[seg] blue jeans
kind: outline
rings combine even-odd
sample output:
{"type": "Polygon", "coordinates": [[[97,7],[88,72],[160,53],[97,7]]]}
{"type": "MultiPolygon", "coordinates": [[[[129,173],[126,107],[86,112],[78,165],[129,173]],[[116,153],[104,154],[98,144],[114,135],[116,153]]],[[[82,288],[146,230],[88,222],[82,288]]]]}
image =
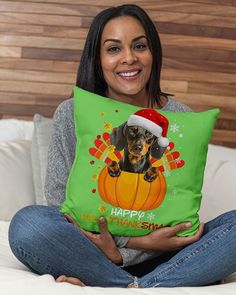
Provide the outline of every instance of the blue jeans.
{"type": "Polygon", "coordinates": [[[168,260],[158,265],[154,266],[153,270],[141,277],[134,276],[129,272],[114,264],[88,239],[56,209],[45,206],[32,205],[21,209],[12,219],[9,229],[9,241],[11,249],[17,258],[25,265],[34,272],[40,274],[52,274],[55,278],[63,274],[69,276],[77,277],[88,286],[113,287],[125,287],[135,282],[136,286],[145,288],[156,287],[197,286],[206,285],[221,279],[236,271],[236,210],[228,212],[205,224],[204,233],[200,240],[182,249],[174,255],[168,260]]]}

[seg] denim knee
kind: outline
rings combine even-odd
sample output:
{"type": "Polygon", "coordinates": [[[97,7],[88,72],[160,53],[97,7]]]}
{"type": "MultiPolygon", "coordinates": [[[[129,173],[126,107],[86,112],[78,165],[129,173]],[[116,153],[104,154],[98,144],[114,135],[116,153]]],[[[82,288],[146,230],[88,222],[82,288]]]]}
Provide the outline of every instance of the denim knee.
{"type": "Polygon", "coordinates": [[[46,206],[32,205],[24,208],[17,212],[10,222],[9,231],[9,244],[12,251],[16,258],[29,268],[31,270],[36,273],[41,274],[49,273],[56,277],[57,277],[59,273],[50,259],[55,251],[54,247],[57,243],[58,233],[58,221],[66,222],[65,220],[58,210],[46,206]]]}
{"type": "Polygon", "coordinates": [[[24,243],[30,242],[34,235],[35,236],[30,228],[31,226],[29,220],[31,221],[32,225],[37,218],[36,217],[37,206],[33,205],[22,208],[13,217],[10,223],[8,234],[9,242],[11,248],[14,254],[16,254],[15,251],[15,247],[17,242],[24,243]]]}
{"type": "Polygon", "coordinates": [[[16,254],[14,250],[17,245],[21,245],[26,246],[36,244],[39,242],[40,237],[39,232],[50,235],[47,231],[53,230],[56,225],[54,222],[55,218],[54,215],[59,217],[60,213],[55,209],[51,208],[47,206],[33,205],[29,206],[25,207],[18,211],[13,217],[10,223],[8,235],[9,239],[9,243],[12,250],[14,254],[16,254]]]}
{"type": "Polygon", "coordinates": [[[219,217],[221,217],[223,221],[230,223],[235,222],[236,220],[236,211],[235,209],[224,213],[219,217]]]}
{"type": "Polygon", "coordinates": [[[123,287],[131,283],[133,279],[131,275],[121,269],[111,262],[78,228],[68,221],[58,210],[44,206],[29,206],[19,211],[12,219],[9,230],[9,241],[13,252],[18,259],[35,273],[40,274],[51,274],[55,278],[63,274],[67,276],[79,277],[85,284],[93,286],[99,286],[110,287],[114,286],[123,287]]]}

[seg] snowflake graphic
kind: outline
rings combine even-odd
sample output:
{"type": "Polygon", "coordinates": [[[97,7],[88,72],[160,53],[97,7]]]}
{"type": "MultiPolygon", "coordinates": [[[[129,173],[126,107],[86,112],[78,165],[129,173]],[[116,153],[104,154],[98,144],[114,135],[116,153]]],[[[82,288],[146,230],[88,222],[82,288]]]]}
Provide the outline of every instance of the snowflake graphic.
{"type": "Polygon", "coordinates": [[[183,138],[183,134],[181,134],[183,133],[179,134],[179,138],[183,138]]]}
{"type": "Polygon", "coordinates": [[[170,126],[170,130],[175,133],[175,132],[179,132],[179,130],[180,126],[175,123],[170,126]]]}
{"type": "Polygon", "coordinates": [[[172,192],[173,196],[176,196],[177,194],[177,189],[175,187],[172,192]]]}
{"type": "Polygon", "coordinates": [[[151,213],[150,213],[146,215],[148,216],[147,217],[150,221],[154,219],[155,218],[155,214],[151,213]]]}
{"type": "Polygon", "coordinates": [[[169,170],[164,171],[163,173],[165,177],[169,177],[171,174],[169,170]]]}

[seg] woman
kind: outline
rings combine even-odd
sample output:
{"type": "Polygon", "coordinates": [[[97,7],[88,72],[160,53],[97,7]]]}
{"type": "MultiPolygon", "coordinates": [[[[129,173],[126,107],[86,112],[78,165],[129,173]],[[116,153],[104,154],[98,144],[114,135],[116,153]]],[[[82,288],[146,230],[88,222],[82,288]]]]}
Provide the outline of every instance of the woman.
{"type": "MultiPolygon", "coordinates": [[[[66,282],[81,285],[108,287],[150,287],[199,286],[212,283],[223,278],[236,270],[236,230],[236,215],[235,211],[227,213],[206,224],[201,224],[197,233],[191,237],[176,237],[177,233],[192,225],[183,223],[173,227],[165,227],[157,230],[146,236],[129,238],[121,237],[112,237],[107,230],[104,219],[99,219],[100,234],[94,234],[80,229],[69,216],[63,216],[58,210],[65,197],[65,188],[70,169],[74,160],[76,140],[74,133],[73,110],[73,99],[61,103],[54,116],[52,140],[49,151],[49,157],[45,189],[49,206],[29,206],[19,211],[12,220],[9,231],[9,239],[12,250],[18,259],[36,273],[53,275],[58,282],[66,282]]],[[[103,11],[95,18],[89,31],[77,76],[77,86],[104,96],[117,100],[144,107],[152,107],[170,111],[191,111],[188,107],[170,98],[160,90],[160,76],[162,57],[161,45],[155,27],[145,12],[136,5],[124,5],[114,8],[110,8],[103,11]]]]}

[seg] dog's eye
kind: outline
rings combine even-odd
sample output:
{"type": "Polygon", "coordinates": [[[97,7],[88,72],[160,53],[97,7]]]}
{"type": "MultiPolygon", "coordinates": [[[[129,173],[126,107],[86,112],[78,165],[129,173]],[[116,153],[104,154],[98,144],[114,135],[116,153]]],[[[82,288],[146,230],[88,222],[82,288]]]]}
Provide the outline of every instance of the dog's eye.
{"type": "Polygon", "coordinates": [[[136,127],[131,127],[129,130],[129,132],[131,136],[135,136],[137,134],[138,130],[138,128],[136,127]]]}
{"type": "Polygon", "coordinates": [[[148,139],[145,141],[149,144],[151,144],[153,140],[152,138],[148,139]]]}
{"type": "Polygon", "coordinates": [[[145,137],[148,139],[152,139],[153,138],[153,134],[151,132],[147,131],[145,131],[145,137]]]}

